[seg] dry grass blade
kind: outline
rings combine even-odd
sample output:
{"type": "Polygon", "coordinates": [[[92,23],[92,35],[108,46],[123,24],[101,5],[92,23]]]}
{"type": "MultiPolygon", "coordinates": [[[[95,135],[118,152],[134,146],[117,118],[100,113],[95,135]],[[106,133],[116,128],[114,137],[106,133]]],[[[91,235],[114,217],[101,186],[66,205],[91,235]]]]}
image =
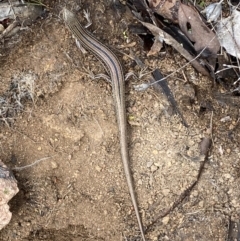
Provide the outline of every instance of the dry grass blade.
{"type": "Polygon", "coordinates": [[[20,112],[24,109],[24,102],[27,100],[31,100],[34,105],[35,101],[34,95],[35,91],[35,83],[36,75],[31,73],[23,73],[18,76],[15,76],[12,81],[9,88],[8,92],[2,96],[0,96],[0,120],[1,120],[7,124],[11,123],[12,122],[15,115],[20,112]]]}

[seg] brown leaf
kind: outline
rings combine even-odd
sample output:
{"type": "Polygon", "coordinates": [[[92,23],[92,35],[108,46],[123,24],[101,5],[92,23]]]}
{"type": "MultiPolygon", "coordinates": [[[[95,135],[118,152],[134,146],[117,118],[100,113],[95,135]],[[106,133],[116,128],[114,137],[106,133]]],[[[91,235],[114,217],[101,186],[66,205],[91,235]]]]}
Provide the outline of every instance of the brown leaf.
{"type": "Polygon", "coordinates": [[[147,56],[155,55],[159,53],[159,52],[162,48],[163,45],[162,42],[161,42],[157,39],[156,38],[150,50],[147,54],[147,56]]]}
{"type": "Polygon", "coordinates": [[[181,4],[179,8],[178,15],[179,26],[186,36],[193,42],[194,42],[194,47],[197,52],[199,52],[205,48],[207,48],[210,52],[211,53],[216,55],[220,48],[220,45],[216,35],[204,24],[199,15],[197,11],[196,11],[190,7],[184,4],[181,4]]]}
{"type": "Polygon", "coordinates": [[[180,44],[172,37],[167,33],[161,29],[156,26],[152,24],[140,21],[143,25],[149,29],[155,37],[160,39],[163,40],[166,44],[170,45],[174,48],[184,57],[189,61],[190,61],[194,68],[204,75],[205,75],[209,76],[209,72],[196,60],[194,58],[188,51],[184,49],[182,45],[180,44]]]}
{"type": "Polygon", "coordinates": [[[178,22],[178,10],[181,3],[179,0],[149,0],[149,5],[152,10],[158,14],[176,23],[178,22]]]}

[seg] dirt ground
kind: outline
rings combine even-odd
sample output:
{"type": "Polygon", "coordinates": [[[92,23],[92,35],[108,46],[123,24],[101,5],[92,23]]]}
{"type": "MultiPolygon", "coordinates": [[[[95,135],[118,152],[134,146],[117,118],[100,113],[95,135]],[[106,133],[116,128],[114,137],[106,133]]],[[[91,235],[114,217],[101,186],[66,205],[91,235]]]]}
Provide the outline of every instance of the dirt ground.
{"type": "MultiPolygon", "coordinates": [[[[8,91],[12,80],[27,77],[34,79],[34,99],[22,103],[25,111],[16,114],[14,123],[8,126],[3,122],[0,129],[1,159],[9,168],[24,166],[46,157],[48,158],[29,168],[14,172],[20,191],[10,202],[12,217],[11,221],[0,233],[0,240],[47,240],[51,241],[76,240],[141,240],[136,218],[127,187],[121,160],[117,122],[110,84],[103,79],[92,80],[91,73],[97,74],[105,72],[100,62],[90,53],[83,54],[77,47],[73,38],[59,16],[59,11],[66,4],[62,1],[44,2],[51,7],[49,16],[36,22],[30,29],[21,31],[17,35],[16,43],[5,41],[1,47],[1,85],[0,90],[2,95],[8,91]]],[[[207,78],[200,75],[190,66],[168,80],[170,86],[189,127],[183,125],[179,116],[173,114],[166,98],[152,88],[142,92],[135,91],[134,86],[148,81],[148,77],[128,79],[126,83],[126,101],[128,121],[128,136],[131,165],[138,201],[144,227],[148,227],[155,218],[171,206],[178,197],[196,180],[200,165],[199,158],[199,144],[204,136],[208,135],[212,117],[212,131],[213,145],[201,178],[190,194],[171,212],[151,227],[146,235],[148,240],[203,241],[227,241],[230,221],[238,222],[240,210],[240,176],[239,151],[240,132],[236,122],[239,117],[239,102],[234,104],[222,103],[213,97],[213,83],[207,78]],[[221,121],[225,116],[230,116],[225,122],[221,121]]],[[[91,5],[82,0],[78,16],[84,24],[82,9],[89,9],[93,23],[89,30],[116,53],[123,66],[125,74],[132,71],[138,76],[141,70],[129,56],[131,50],[148,66],[147,73],[158,67],[164,74],[169,74],[187,62],[180,55],[170,48],[157,56],[146,57],[141,40],[127,31],[127,24],[135,21],[127,11],[116,21],[115,14],[106,1],[100,0],[91,5]]],[[[225,92],[221,86],[215,86],[218,92],[225,92]]],[[[78,6],[69,2],[69,8],[78,6]]]]}

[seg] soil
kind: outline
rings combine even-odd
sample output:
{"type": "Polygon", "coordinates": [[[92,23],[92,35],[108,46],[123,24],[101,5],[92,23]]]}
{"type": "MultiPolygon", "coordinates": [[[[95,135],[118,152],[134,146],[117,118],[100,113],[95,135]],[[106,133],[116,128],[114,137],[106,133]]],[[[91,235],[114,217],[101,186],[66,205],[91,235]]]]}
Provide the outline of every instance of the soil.
{"type": "MultiPolygon", "coordinates": [[[[0,240],[47,240],[51,241],[76,240],[142,240],[129,194],[123,170],[120,152],[119,135],[111,89],[111,84],[104,79],[93,79],[94,74],[106,73],[101,63],[89,52],[83,54],[76,45],[75,41],[59,16],[59,12],[65,5],[64,1],[44,1],[50,10],[48,17],[38,21],[30,28],[17,33],[17,41],[14,45],[7,41],[1,46],[1,96],[8,92],[12,80],[26,77],[34,79],[33,97],[22,103],[24,110],[17,113],[8,125],[3,120],[0,131],[1,159],[10,168],[25,166],[39,160],[37,164],[25,169],[13,171],[18,182],[19,192],[9,203],[12,214],[11,222],[0,232],[0,240]]],[[[129,78],[126,83],[126,101],[128,124],[128,139],[131,167],[137,198],[144,227],[148,227],[153,221],[173,204],[197,178],[201,163],[200,159],[199,144],[204,137],[212,137],[213,144],[199,181],[193,189],[175,209],[152,225],[146,235],[148,240],[221,241],[227,240],[230,221],[238,222],[240,210],[240,179],[239,148],[240,134],[238,122],[239,114],[239,103],[231,105],[217,100],[213,95],[213,83],[206,77],[200,75],[190,66],[167,80],[181,111],[189,126],[185,128],[179,115],[174,114],[165,96],[151,88],[141,92],[135,90],[135,86],[149,81],[149,74],[139,78],[129,78]]],[[[130,12],[126,11],[119,19],[106,1],[100,0],[90,4],[86,1],[81,1],[78,17],[82,23],[86,23],[83,17],[83,9],[89,9],[93,23],[89,30],[102,42],[108,46],[115,52],[123,66],[125,73],[132,72],[139,77],[141,70],[129,56],[133,52],[148,68],[145,73],[158,68],[166,75],[181,67],[187,61],[170,47],[157,56],[147,56],[140,39],[126,30],[129,23],[135,21],[130,12]]],[[[69,8],[79,6],[69,1],[69,8]]],[[[223,91],[221,86],[215,86],[219,92],[223,91]]]]}

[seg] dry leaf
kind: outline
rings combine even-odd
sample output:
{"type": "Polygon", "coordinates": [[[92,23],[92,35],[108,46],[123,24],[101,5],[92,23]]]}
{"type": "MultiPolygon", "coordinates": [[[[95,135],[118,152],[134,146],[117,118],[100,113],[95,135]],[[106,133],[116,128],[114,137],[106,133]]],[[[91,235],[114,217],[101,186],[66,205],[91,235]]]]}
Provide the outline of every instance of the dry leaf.
{"type": "Polygon", "coordinates": [[[220,45],[216,35],[204,24],[199,15],[195,10],[188,6],[184,4],[180,4],[178,15],[179,19],[179,25],[181,29],[188,38],[193,42],[194,42],[194,47],[197,52],[199,52],[205,48],[207,48],[209,52],[215,55],[216,55],[220,49],[220,45]]]}
{"type": "Polygon", "coordinates": [[[157,39],[156,38],[150,50],[147,54],[147,56],[150,56],[158,54],[160,50],[161,50],[163,45],[161,41],[157,39]]]}
{"type": "Polygon", "coordinates": [[[222,47],[224,47],[228,53],[240,59],[240,12],[236,10],[232,11],[232,15],[219,21],[217,25],[217,30],[218,38],[222,47]]]}
{"type": "Polygon", "coordinates": [[[181,1],[177,0],[149,0],[149,5],[152,10],[158,14],[176,23],[178,22],[178,11],[180,4],[181,6],[181,1]]]}
{"type": "Polygon", "coordinates": [[[194,56],[191,55],[188,51],[184,49],[182,45],[180,44],[172,37],[167,33],[161,29],[152,24],[144,22],[141,22],[142,24],[150,30],[155,37],[155,38],[160,39],[161,42],[163,40],[166,44],[170,45],[174,48],[184,57],[189,61],[191,61],[191,63],[195,69],[196,68],[201,74],[205,75],[209,76],[209,72],[196,60],[194,60],[194,56]]]}
{"type": "Polygon", "coordinates": [[[213,3],[209,5],[202,11],[201,12],[201,13],[205,13],[206,14],[207,22],[216,22],[218,19],[222,11],[222,4],[223,0],[221,0],[221,1],[217,3],[213,3]]]}

